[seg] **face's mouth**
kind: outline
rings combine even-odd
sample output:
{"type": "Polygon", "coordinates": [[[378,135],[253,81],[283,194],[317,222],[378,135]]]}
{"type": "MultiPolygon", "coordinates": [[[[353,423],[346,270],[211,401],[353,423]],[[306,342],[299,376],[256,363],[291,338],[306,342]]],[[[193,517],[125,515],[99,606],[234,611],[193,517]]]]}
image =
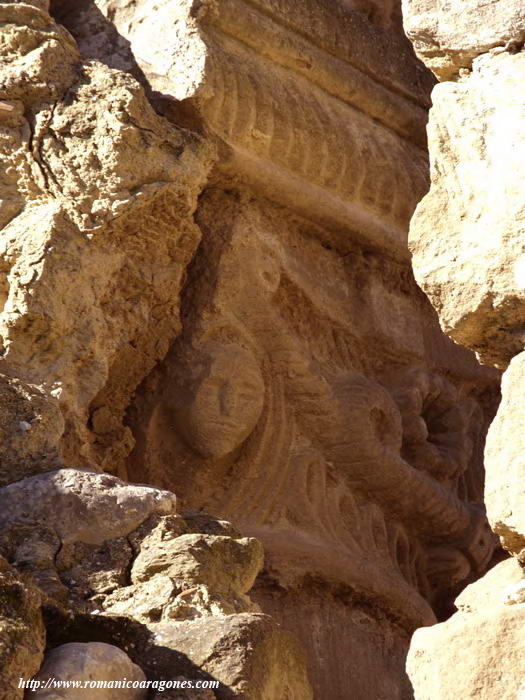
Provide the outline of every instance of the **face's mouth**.
{"type": "Polygon", "coordinates": [[[247,436],[245,432],[240,433],[239,426],[232,422],[224,421],[215,421],[212,423],[208,423],[205,428],[201,429],[195,437],[195,446],[198,452],[210,459],[220,459],[236,451],[243,443],[247,436]]]}
{"type": "Polygon", "coordinates": [[[218,419],[209,424],[208,430],[205,432],[211,432],[216,433],[219,431],[222,433],[229,435],[233,434],[235,435],[240,432],[240,424],[232,420],[222,419],[218,419]]]}

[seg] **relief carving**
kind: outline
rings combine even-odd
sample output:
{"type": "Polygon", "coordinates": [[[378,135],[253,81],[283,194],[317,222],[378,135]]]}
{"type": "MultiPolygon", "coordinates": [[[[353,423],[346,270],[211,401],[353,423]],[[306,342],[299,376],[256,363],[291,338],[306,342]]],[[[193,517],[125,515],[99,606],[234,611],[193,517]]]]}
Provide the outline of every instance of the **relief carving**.
{"type": "MultiPolygon", "coordinates": [[[[91,632],[101,624],[121,629],[123,613],[168,635],[172,653],[210,658],[209,674],[222,651],[232,697],[241,695],[245,671],[228,662],[258,639],[270,655],[253,668],[251,651],[240,664],[247,669],[275,668],[256,697],[309,697],[302,659],[281,654],[280,628],[299,635],[317,697],[396,700],[409,696],[403,663],[412,630],[443,615],[454,591],[486,566],[494,548],[482,505],[484,436],[496,402],[498,373],[481,368],[473,355],[447,340],[426,297],[414,282],[407,242],[408,221],[429,183],[425,131],[432,77],[418,62],[400,28],[400,1],[360,0],[52,0],[50,16],[46,0],[0,3],[6,39],[0,46],[1,193],[0,286],[1,365],[6,403],[0,421],[7,431],[0,495],[9,503],[17,492],[21,513],[65,528],[59,505],[83,493],[90,506],[108,505],[97,521],[98,546],[67,549],[40,522],[26,544],[26,527],[4,538],[10,560],[25,563],[64,600],[71,591],[109,614],[89,616],[91,632]],[[130,565],[139,541],[129,537],[141,523],[120,530],[152,485],[166,487],[190,513],[161,517],[138,559],[151,561],[152,582],[130,565]],[[151,486],[130,487],[133,498],[106,501],[117,476],[151,486]],[[290,694],[282,692],[283,658],[298,670],[290,694]],[[174,585],[173,559],[192,564],[184,586],[174,585]],[[213,515],[203,531],[195,525],[205,509],[213,515]],[[230,527],[249,540],[243,545],[231,541],[230,527]],[[236,595],[219,600],[237,577],[236,595]],[[244,548],[247,559],[236,573],[235,559],[244,548]],[[103,543],[114,527],[121,542],[103,543]],[[44,560],[38,555],[40,536],[47,542],[44,560]],[[190,628],[185,618],[203,614],[190,628]],[[104,588],[109,597],[91,598],[104,588]]],[[[172,655],[155,668],[158,654],[138,650],[147,673],[173,675],[172,655]]],[[[83,506],[69,510],[74,528],[86,528],[83,506]]]]}
{"type": "MultiPolygon", "coordinates": [[[[147,468],[148,479],[159,485],[175,484],[185,505],[221,513],[267,544],[271,563],[283,579],[292,580],[302,566],[336,582],[368,588],[418,624],[433,618],[428,603],[487,563],[494,547],[477,491],[466,486],[479,465],[484,422],[479,403],[444,376],[421,365],[383,371],[383,347],[369,347],[367,360],[360,349],[360,304],[373,308],[373,283],[359,276],[355,260],[346,261],[300,229],[302,224],[236,195],[210,191],[202,199],[198,217],[204,240],[189,275],[182,333],[159,369],[146,381],[130,413],[130,425],[138,443],[127,467],[134,479],[147,468]],[[323,552],[323,565],[319,565],[314,541],[323,552]],[[407,612],[407,595],[414,609],[407,612]]],[[[376,270],[374,284],[395,286],[396,271],[376,270]]],[[[388,332],[383,308],[379,305],[371,322],[375,333],[388,332]]]]}
{"type": "Polygon", "coordinates": [[[256,427],[263,409],[265,386],[257,361],[250,352],[239,345],[209,342],[200,347],[193,355],[191,364],[187,367],[187,374],[180,377],[176,385],[173,404],[169,406],[176,429],[189,449],[204,459],[220,459],[228,456],[241,446],[256,427]]]}

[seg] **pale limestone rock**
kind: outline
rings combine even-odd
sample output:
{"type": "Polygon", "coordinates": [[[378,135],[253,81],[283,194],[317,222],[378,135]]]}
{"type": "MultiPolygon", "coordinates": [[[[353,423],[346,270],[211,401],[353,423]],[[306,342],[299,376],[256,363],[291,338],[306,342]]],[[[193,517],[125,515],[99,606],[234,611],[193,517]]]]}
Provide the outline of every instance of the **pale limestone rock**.
{"type": "Polygon", "coordinates": [[[36,673],[43,659],[45,644],[45,630],[40,607],[41,597],[38,590],[27,578],[23,578],[0,556],[0,692],[4,698],[11,700],[20,699],[24,696],[24,690],[18,687],[20,679],[28,680],[36,673]]]}
{"type": "Polygon", "coordinates": [[[73,82],[77,65],[80,58],[76,43],[65,28],[55,23],[48,13],[48,3],[43,0],[34,0],[30,2],[0,2],[0,16],[5,23],[2,35],[3,40],[0,49],[1,62],[0,79],[0,93],[3,98],[14,100],[20,99],[30,105],[42,100],[54,101],[62,95],[65,89],[73,82]]]}
{"type": "Polygon", "coordinates": [[[518,583],[511,585],[506,591],[505,603],[508,605],[512,605],[521,604],[525,603],[525,579],[524,579],[518,583]]]}
{"type": "Polygon", "coordinates": [[[64,542],[82,542],[100,545],[106,540],[125,535],[135,529],[153,513],[168,514],[175,509],[175,496],[169,492],[149,487],[128,484],[110,475],[92,472],[85,470],[63,469],[28,478],[0,489],[0,527],[4,528],[12,523],[33,523],[44,524],[54,530],[64,542]]]}
{"type": "Polygon", "coordinates": [[[496,417],[489,430],[486,449],[486,500],[489,519],[495,532],[499,535],[503,546],[512,553],[517,554],[525,547],[525,416],[524,412],[525,398],[525,352],[513,359],[503,377],[502,388],[502,401],[496,417]]]}
{"type": "Polygon", "coordinates": [[[166,351],[179,326],[178,296],[184,273],[201,235],[191,219],[197,198],[213,159],[213,149],[194,134],[181,130],[155,114],[134,78],[92,60],[81,64],[76,45],[66,30],[52,21],[44,11],[21,3],[0,3],[4,21],[10,23],[6,41],[1,45],[5,60],[0,71],[1,96],[12,110],[1,113],[2,131],[0,138],[2,199],[0,248],[1,330],[5,371],[45,387],[50,396],[56,396],[66,421],[61,450],[66,465],[99,467],[115,472],[134,443],[129,432],[120,420],[134,388],[166,351]]]}
{"type": "MultiPolygon", "coordinates": [[[[71,643],[60,646],[47,653],[43,665],[34,679],[44,683],[50,679],[60,681],[73,681],[78,680],[90,682],[97,681],[127,681],[140,683],[146,680],[146,676],[139,666],[133,663],[126,653],[117,647],[103,643],[91,642],[93,643],[71,643]]],[[[143,700],[147,695],[146,688],[89,688],[78,690],[51,687],[38,689],[31,693],[31,697],[43,700],[71,700],[75,697],[81,697],[87,700],[143,700]]]]}
{"type": "Polygon", "coordinates": [[[460,698],[483,700],[516,700],[524,692],[525,660],[525,604],[492,608],[469,614],[457,614],[445,623],[416,631],[412,641],[407,664],[407,669],[414,687],[416,700],[456,700],[460,698]]]}
{"type": "Polygon", "coordinates": [[[169,541],[159,542],[143,541],[140,552],[134,562],[131,574],[132,582],[146,581],[155,573],[163,572],[175,579],[180,578],[196,585],[204,583],[214,590],[227,594],[231,592],[238,593],[246,593],[252,586],[257,575],[263,564],[263,551],[259,542],[252,538],[235,539],[227,537],[193,534],[186,534],[169,541]]]}
{"type": "MultiPolygon", "coordinates": [[[[260,612],[259,606],[253,603],[248,596],[231,592],[227,595],[214,589],[206,584],[192,585],[180,576],[176,579],[160,573],[147,581],[128,586],[117,588],[97,604],[101,606],[101,614],[124,617],[137,621],[150,627],[152,623],[165,622],[176,622],[201,618],[220,617],[249,612],[260,612]]],[[[226,567],[227,563],[220,563],[226,567]]]]}
{"type": "Polygon", "coordinates": [[[71,582],[77,596],[80,588],[84,587],[86,597],[99,593],[110,594],[93,598],[106,614],[122,615],[148,624],[161,621],[190,619],[210,615],[222,616],[242,612],[260,611],[247,595],[263,565],[263,550],[259,542],[252,538],[241,538],[228,523],[199,514],[199,518],[190,516],[187,521],[179,516],[154,516],[128,536],[134,550],[131,557],[126,552],[122,542],[105,543],[114,551],[108,556],[109,565],[104,563],[101,549],[92,553],[93,565],[87,564],[92,573],[86,576],[84,558],[75,553],[73,558],[77,563],[74,569],[60,555],[58,562],[62,577],[71,582]],[[119,586],[111,583],[111,575],[126,573],[119,586]],[[207,534],[206,530],[219,531],[218,535],[207,534]],[[95,589],[93,581],[103,583],[95,589]]]}
{"type": "Polygon", "coordinates": [[[103,610],[114,615],[127,615],[140,621],[153,622],[174,619],[189,619],[206,615],[223,615],[259,610],[251,602],[247,595],[263,565],[263,548],[256,539],[224,537],[201,534],[180,534],[170,537],[164,526],[167,519],[163,519],[140,543],[138,553],[131,566],[131,586],[117,590],[103,601],[103,610]]]}
{"type": "Polygon", "coordinates": [[[435,87],[429,127],[432,185],[429,193],[421,202],[411,224],[410,240],[416,277],[438,311],[443,329],[454,339],[478,352],[482,361],[505,368],[510,364],[503,378],[503,399],[488,435],[485,453],[487,468],[485,498],[490,523],[506,549],[516,556],[499,564],[461,594],[455,603],[461,611],[443,624],[416,632],[413,638],[407,665],[417,700],[436,698],[524,698],[525,609],[523,555],[525,542],[523,413],[525,292],[523,177],[524,173],[520,150],[525,134],[523,127],[523,80],[525,76],[525,5],[520,2],[442,2],[430,0],[409,0],[404,3],[406,29],[420,55],[441,80],[454,79],[435,87]]]}
{"type": "MultiPolygon", "coordinates": [[[[263,548],[254,538],[242,538],[226,523],[201,514],[198,519],[189,517],[189,524],[179,515],[159,515],[160,508],[136,529],[115,539],[110,521],[120,512],[114,501],[115,495],[124,512],[134,511],[131,486],[95,501],[98,511],[87,501],[85,485],[78,478],[70,488],[83,494],[75,500],[63,493],[52,501],[62,528],[47,515],[51,498],[44,496],[43,511],[29,516],[15,507],[8,515],[5,528],[0,531],[0,552],[21,570],[30,574],[48,597],[75,613],[98,610],[148,623],[166,619],[188,619],[209,615],[225,615],[259,610],[247,595],[263,565],[263,548]],[[217,530],[227,534],[213,535],[196,531],[200,520],[202,530],[217,530]],[[99,516],[104,520],[104,529],[99,527],[99,516]],[[47,527],[35,523],[35,519],[46,522],[47,527]],[[69,510],[68,520],[62,515],[69,510]]],[[[154,490],[139,486],[136,490],[147,512],[148,498],[154,490]]],[[[127,532],[132,525],[131,519],[122,517],[117,532],[127,532]]],[[[94,482],[97,488],[107,488],[106,475],[96,475],[104,478],[94,482]]],[[[58,490],[54,482],[53,495],[58,490]]]]}
{"type": "MultiPolygon", "coordinates": [[[[177,606],[180,589],[170,577],[161,574],[151,578],[144,586],[140,584],[118,588],[103,600],[102,609],[109,614],[128,617],[146,624],[168,618],[178,619],[179,615],[169,613],[177,606]]],[[[184,614],[179,616],[184,618],[184,614]]]]}
{"type": "Polygon", "coordinates": [[[182,514],[181,520],[184,524],[184,533],[197,533],[211,535],[228,536],[236,538],[241,538],[241,533],[229,522],[223,519],[213,516],[201,511],[187,511],[182,514]]]}
{"type": "Polygon", "coordinates": [[[456,78],[461,68],[470,68],[473,59],[495,47],[503,47],[514,42],[518,43],[525,41],[525,2],[520,0],[451,0],[445,3],[441,0],[403,0],[403,9],[405,30],[419,56],[441,81],[456,78]]]}
{"type": "Polygon", "coordinates": [[[484,613],[507,603],[507,595],[511,588],[521,585],[525,574],[515,557],[510,557],[490,569],[482,578],[466,587],[455,601],[455,605],[462,613],[484,613]]]}
{"type": "Polygon", "coordinates": [[[505,366],[512,356],[524,348],[523,326],[525,319],[525,254],[524,231],[525,211],[520,184],[525,174],[525,167],[516,145],[525,139],[525,129],[522,117],[525,103],[521,87],[525,78],[525,54],[505,54],[479,59],[468,77],[456,83],[443,83],[435,88],[429,128],[432,184],[430,192],[419,205],[411,224],[410,241],[416,277],[438,311],[443,329],[457,341],[477,351],[483,361],[505,366]]]}
{"type": "MultiPolygon", "coordinates": [[[[268,615],[250,613],[202,618],[194,620],[141,624],[123,624],[122,617],[95,615],[80,621],[84,633],[103,634],[105,639],[115,638],[117,644],[125,642],[127,651],[134,662],[139,664],[149,678],[161,681],[187,679],[219,682],[219,688],[213,691],[213,697],[265,700],[309,700],[313,697],[308,678],[304,653],[294,637],[287,632],[268,615]]],[[[199,700],[210,697],[209,692],[196,692],[166,692],[166,697],[182,700],[199,700]]],[[[159,692],[155,697],[159,698],[165,694],[159,692]]]]}

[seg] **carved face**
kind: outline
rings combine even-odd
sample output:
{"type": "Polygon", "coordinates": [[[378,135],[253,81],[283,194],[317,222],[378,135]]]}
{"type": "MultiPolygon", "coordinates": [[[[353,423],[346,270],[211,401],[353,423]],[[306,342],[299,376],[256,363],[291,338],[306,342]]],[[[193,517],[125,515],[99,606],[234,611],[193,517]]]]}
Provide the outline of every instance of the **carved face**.
{"type": "Polygon", "coordinates": [[[254,429],[260,417],[264,402],[264,383],[259,366],[252,354],[239,346],[214,343],[207,346],[202,352],[200,357],[203,368],[201,375],[189,388],[185,404],[178,413],[179,428],[185,440],[191,448],[202,456],[208,458],[220,458],[229,454],[242,444],[254,429]]]}

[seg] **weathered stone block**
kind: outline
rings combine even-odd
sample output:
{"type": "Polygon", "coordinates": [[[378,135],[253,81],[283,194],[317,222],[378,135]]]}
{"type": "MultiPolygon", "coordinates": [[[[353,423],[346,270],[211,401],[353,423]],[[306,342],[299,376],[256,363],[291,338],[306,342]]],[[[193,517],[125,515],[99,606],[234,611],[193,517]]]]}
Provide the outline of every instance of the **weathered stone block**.
{"type": "Polygon", "coordinates": [[[441,81],[457,78],[462,68],[470,69],[474,58],[496,47],[504,47],[525,41],[525,2],[520,0],[454,0],[444,3],[440,0],[403,0],[403,6],[405,30],[419,56],[441,81]]]}
{"type": "MultiPolygon", "coordinates": [[[[92,643],[71,643],[60,646],[47,653],[42,667],[34,680],[44,684],[50,680],[59,682],[78,681],[86,684],[102,682],[128,681],[132,683],[145,681],[146,677],[140,667],[133,663],[126,653],[117,647],[107,644],[94,642],[92,643]]],[[[32,692],[30,696],[42,700],[71,700],[77,694],[86,700],[112,700],[117,697],[123,700],[143,700],[147,695],[147,689],[141,688],[95,687],[91,689],[88,685],[84,688],[75,690],[65,687],[40,688],[32,692]]]]}

